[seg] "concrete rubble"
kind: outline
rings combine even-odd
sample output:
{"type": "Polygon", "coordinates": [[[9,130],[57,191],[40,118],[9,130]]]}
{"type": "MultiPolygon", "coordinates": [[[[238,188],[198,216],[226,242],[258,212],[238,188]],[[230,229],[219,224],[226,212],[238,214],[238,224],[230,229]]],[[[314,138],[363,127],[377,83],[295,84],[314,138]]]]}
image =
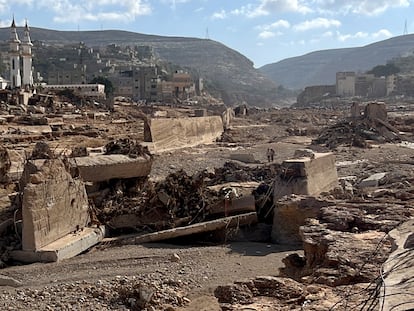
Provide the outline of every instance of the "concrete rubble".
{"type": "Polygon", "coordinates": [[[341,145],[352,146],[364,148],[368,147],[371,142],[377,143],[394,142],[400,142],[402,138],[399,131],[392,125],[388,122],[386,106],[384,103],[378,103],[377,102],[366,104],[363,115],[360,108],[355,108],[355,103],[353,106],[350,117],[324,129],[317,138],[313,140],[313,144],[321,144],[331,149],[333,149],[341,145]]]}
{"type": "MultiPolygon", "coordinates": [[[[278,276],[260,276],[217,286],[214,293],[222,310],[261,309],[266,307],[270,310],[356,310],[369,304],[393,308],[398,300],[408,301],[410,288],[404,276],[411,272],[412,226],[414,191],[414,177],[410,175],[412,161],[410,153],[400,164],[409,167],[396,173],[387,158],[380,162],[353,162],[355,147],[372,147],[379,144],[400,142],[408,137],[414,123],[408,119],[391,118],[384,103],[353,104],[345,119],[341,113],[278,110],[255,114],[253,109],[241,114],[236,118],[232,109],[216,109],[215,114],[207,108],[193,109],[182,107],[178,109],[113,105],[113,111],[81,107],[50,97],[38,97],[29,115],[23,109],[9,109],[1,116],[0,175],[0,245],[2,265],[34,261],[52,262],[72,257],[96,245],[105,247],[163,241],[185,237],[192,241],[214,233],[227,242],[233,230],[235,238],[256,234],[258,240],[303,250],[287,256],[278,276]],[[202,163],[210,154],[210,144],[214,144],[224,162],[213,166],[202,163]],[[193,155],[189,163],[200,170],[183,170],[178,164],[188,155],[193,155]],[[268,147],[276,147],[276,161],[268,163],[264,151],[268,147]],[[163,175],[157,176],[154,168],[161,159],[167,159],[163,175]],[[277,125],[279,131],[272,138],[265,130],[277,125]],[[395,258],[405,258],[409,264],[395,267],[395,258]],[[252,148],[256,141],[263,142],[263,151],[252,148]],[[310,142],[314,142],[299,150],[296,142],[310,142]],[[338,155],[344,165],[338,165],[338,155]],[[259,121],[265,125],[258,130],[259,121]]],[[[179,282],[164,280],[127,279],[108,282],[103,295],[132,309],[161,308],[168,304],[178,307],[190,302],[179,282]]],[[[101,295],[98,288],[86,282],[81,284],[93,299],[101,295]]],[[[0,281],[4,285],[19,286],[24,283],[5,275],[0,281]]],[[[167,259],[178,266],[183,259],[179,254],[174,254],[167,259]]]]}

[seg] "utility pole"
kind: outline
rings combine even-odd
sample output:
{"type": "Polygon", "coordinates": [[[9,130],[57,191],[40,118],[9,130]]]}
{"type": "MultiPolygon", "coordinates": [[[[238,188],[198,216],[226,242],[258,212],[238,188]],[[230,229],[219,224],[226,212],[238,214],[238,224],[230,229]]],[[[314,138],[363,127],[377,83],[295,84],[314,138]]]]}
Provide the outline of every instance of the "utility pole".
{"type": "Polygon", "coordinates": [[[407,35],[408,33],[407,24],[407,20],[405,20],[404,29],[403,35],[407,35]]]}

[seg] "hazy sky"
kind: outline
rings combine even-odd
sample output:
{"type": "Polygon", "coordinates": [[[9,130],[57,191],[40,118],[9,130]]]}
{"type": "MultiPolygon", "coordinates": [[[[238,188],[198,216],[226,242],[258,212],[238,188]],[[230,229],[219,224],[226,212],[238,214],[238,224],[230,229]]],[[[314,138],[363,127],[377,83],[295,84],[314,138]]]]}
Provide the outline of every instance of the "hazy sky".
{"type": "Polygon", "coordinates": [[[414,31],[414,0],[84,0],[80,1],[58,0],[0,0],[0,27],[9,27],[14,13],[17,25],[22,26],[27,18],[29,26],[59,30],[96,30],[117,29],[149,34],[205,38],[216,40],[240,52],[253,61],[256,67],[313,51],[324,49],[360,46],[403,34],[407,25],[408,34],[414,31]]]}

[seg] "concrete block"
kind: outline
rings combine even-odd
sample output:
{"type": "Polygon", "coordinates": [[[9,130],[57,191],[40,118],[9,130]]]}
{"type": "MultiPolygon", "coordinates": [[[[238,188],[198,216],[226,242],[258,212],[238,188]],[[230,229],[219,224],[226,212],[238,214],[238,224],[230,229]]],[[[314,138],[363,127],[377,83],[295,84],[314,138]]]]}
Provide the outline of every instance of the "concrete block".
{"type": "Polygon", "coordinates": [[[29,162],[23,175],[27,179],[20,184],[24,185],[22,200],[22,250],[36,251],[49,244],[70,233],[85,227],[89,223],[88,200],[84,183],[80,180],[72,178],[62,161],[58,159],[44,160],[29,162]]]}
{"type": "Polygon", "coordinates": [[[174,118],[162,118],[150,119],[144,126],[144,140],[147,142],[152,142],[155,151],[162,151],[195,146],[200,144],[211,143],[221,136],[224,129],[221,117],[217,116],[211,116],[209,117],[174,118]]]}
{"type": "Polygon", "coordinates": [[[363,180],[359,183],[359,187],[362,188],[373,187],[377,187],[380,185],[381,181],[383,181],[387,174],[387,173],[383,172],[385,173],[378,173],[374,174],[363,180]]]}
{"type": "Polygon", "coordinates": [[[73,257],[83,252],[93,246],[102,241],[105,236],[105,227],[101,226],[100,228],[85,228],[81,231],[76,233],[71,233],[35,251],[19,250],[11,252],[11,258],[14,260],[25,263],[44,262],[54,262],[73,257]]]}
{"type": "Polygon", "coordinates": [[[253,154],[247,153],[235,153],[230,155],[230,159],[246,163],[255,163],[257,162],[253,154]]]}
{"type": "Polygon", "coordinates": [[[316,218],[320,212],[321,207],[332,205],[332,202],[321,200],[314,197],[292,195],[276,202],[274,212],[273,224],[271,237],[273,242],[280,244],[302,244],[302,239],[299,232],[299,227],[305,224],[306,218],[316,218]]]}
{"type": "Polygon", "coordinates": [[[122,179],[148,176],[151,170],[152,164],[152,160],[149,158],[140,157],[136,158],[131,158],[125,155],[117,154],[111,155],[98,155],[90,157],[77,157],[70,160],[72,165],[78,168],[82,179],[88,182],[99,182],[117,178],[122,179]]]}
{"type": "Polygon", "coordinates": [[[313,157],[303,157],[296,159],[285,160],[282,164],[282,169],[284,172],[276,181],[274,196],[275,201],[285,195],[295,194],[310,195],[314,196],[333,189],[338,185],[338,177],[335,162],[335,157],[333,153],[314,153],[313,157]]]}

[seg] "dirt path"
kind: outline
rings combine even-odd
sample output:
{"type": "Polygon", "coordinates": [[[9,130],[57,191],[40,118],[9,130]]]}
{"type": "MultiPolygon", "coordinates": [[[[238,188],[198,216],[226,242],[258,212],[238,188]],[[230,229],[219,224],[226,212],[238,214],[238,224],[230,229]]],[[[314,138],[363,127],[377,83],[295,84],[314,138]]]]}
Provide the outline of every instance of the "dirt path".
{"type": "MultiPolygon", "coordinates": [[[[96,248],[85,254],[58,263],[42,264],[35,264],[12,267],[2,270],[2,275],[10,276],[22,282],[23,286],[18,288],[4,287],[0,296],[0,310],[47,310],[48,306],[57,310],[125,310],[125,305],[113,303],[114,288],[137,281],[142,282],[150,286],[164,284],[176,284],[180,286],[172,286],[176,292],[180,291],[189,300],[184,301],[183,305],[188,305],[189,310],[195,306],[193,300],[198,301],[197,305],[210,301],[215,301],[211,295],[216,286],[259,275],[278,275],[278,268],[282,266],[282,260],[290,251],[285,248],[271,244],[238,242],[219,246],[204,246],[184,247],[167,244],[151,244],[136,246],[126,246],[100,249],[96,248]]],[[[208,302],[207,307],[213,306],[208,302]]]]}

